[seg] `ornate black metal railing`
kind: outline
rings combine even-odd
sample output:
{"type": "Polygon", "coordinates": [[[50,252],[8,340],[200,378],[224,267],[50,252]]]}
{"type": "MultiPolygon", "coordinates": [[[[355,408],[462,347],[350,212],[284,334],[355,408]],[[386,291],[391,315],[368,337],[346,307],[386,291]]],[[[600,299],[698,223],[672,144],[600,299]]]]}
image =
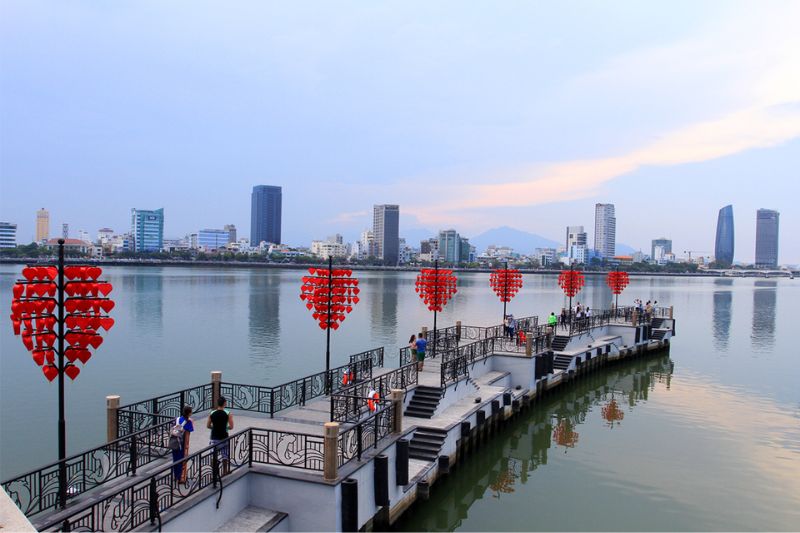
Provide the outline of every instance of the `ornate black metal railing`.
{"type": "Polygon", "coordinates": [[[267,464],[322,472],[324,463],[324,436],[283,432],[257,428],[249,428],[233,435],[215,446],[209,446],[175,463],[170,463],[110,494],[53,516],[52,521],[36,524],[40,530],[85,531],[126,531],[148,525],[161,527],[161,513],[179,504],[198,492],[209,487],[218,488],[217,506],[223,495],[225,478],[240,468],[257,464],[267,464]],[[178,480],[185,470],[185,483],[178,480]]]}
{"type": "Polygon", "coordinates": [[[379,368],[384,366],[384,347],[369,350],[356,354],[350,355],[350,362],[351,364],[357,361],[368,359],[372,360],[372,368],[379,368]]]}
{"type": "MultiPolygon", "coordinates": [[[[65,459],[67,474],[67,490],[68,498],[72,499],[108,482],[130,475],[136,475],[137,470],[168,455],[168,440],[173,421],[172,417],[161,417],[166,419],[156,425],[130,434],[103,445],[80,453],[65,459]]],[[[8,480],[2,483],[3,488],[24,514],[29,518],[58,508],[58,473],[61,462],[56,462],[8,480]]]]}
{"type": "Polygon", "coordinates": [[[449,383],[457,383],[463,379],[469,378],[469,368],[474,366],[474,364],[480,360],[484,360],[495,351],[496,336],[464,345],[459,347],[453,357],[442,361],[440,369],[441,388],[446,388],[449,383]]]}
{"type": "Polygon", "coordinates": [[[381,408],[342,433],[338,436],[338,463],[339,467],[353,460],[361,460],[363,453],[370,448],[377,448],[379,442],[390,435],[392,431],[395,411],[393,402],[388,402],[381,408]]]}
{"type": "MultiPolygon", "coordinates": [[[[325,395],[326,372],[322,371],[316,374],[288,382],[274,387],[270,387],[222,382],[220,386],[221,394],[229,400],[229,408],[262,413],[272,416],[279,411],[292,407],[305,405],[308,401],[325,395]]],[[[335,392],[354,381],[363,381],[372,377],[373,360],[369,357],[330,370],[327,375],[331,382],[331,390],[335,392]]]]}
{"type": "MultiPolygon", "coordinates": [[[[418,371],[416,363],[411,363],[392,371],[381,375],[355,382],[354,384],[341,388],[330,396],[330,412],[331,420],[338,421],[345,421],[339,413],[350,413],[354,402],[349,398],[361,398],[366,400],[360,402],[362,415],[368,406],[366,399],[371,397],[370,393],[376,392],[381,400],[387,399],[393,389],[400,389],[405,390],[410,386],[418,384],[418,371]]],[[[348,417],[346,421],[353,421],[348,417]]]]}
{"type": "Polygon", "coordinates": [[[331,421],[347,423],[357,423],[367,416],[388,405],[391,401],[390,399],[369,397],[370,396],[344,395],[334,395],[331,400],[331,421]]]}
{"type": "Polygon", "coordinates": [[[118,407],[118,437],[157,425],[166,417],[173,419],[181,415],[182,406],[189,405],[196,412],[210,410],[212,406],[211,383],[197,386],[124,406],[118,407]]]}

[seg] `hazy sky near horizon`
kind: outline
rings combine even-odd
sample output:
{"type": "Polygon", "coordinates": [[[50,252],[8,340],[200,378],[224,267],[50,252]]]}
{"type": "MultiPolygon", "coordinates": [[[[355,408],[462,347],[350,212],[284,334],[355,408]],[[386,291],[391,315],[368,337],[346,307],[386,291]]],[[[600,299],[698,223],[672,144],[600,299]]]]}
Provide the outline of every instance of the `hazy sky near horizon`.
{"type": "Polygon", "coordinates": [[[18,223],[18,241],[29,242],[35,231],[35,210],[44,206],[51,212],[51,233],[59,233],[62,221],[94,235],[99,227],[128,230],[131,208],[165,208],[167,238],[232,222],[249,237],[251,188],[258,183],[283,186],[283,241],[300,245],[338,231],[351,239],[370,224],[373,203],[400,203],[402,230],[456,228],[467,237],[504,224],[561,241],[565,226],[584,224],[592,237],[595,202],[616,204],[618,241],[649,251],[651,238],[670,236],[676,250],[713,251],[717,210],[728,202],[734,205],[737,261],[753,260],[756,210],[763,206],[781,211],[780,262],[800,264],[800,184],[800,2],[636,2],[160,2],[46,2],[5,0],[0,3],[0,220],[18,223]]]}

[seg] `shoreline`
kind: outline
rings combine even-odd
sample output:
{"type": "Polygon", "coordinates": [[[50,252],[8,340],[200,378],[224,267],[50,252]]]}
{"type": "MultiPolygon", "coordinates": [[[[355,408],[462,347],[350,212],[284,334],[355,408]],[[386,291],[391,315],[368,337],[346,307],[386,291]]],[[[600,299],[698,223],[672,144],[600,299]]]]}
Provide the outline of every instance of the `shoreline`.
{"type": "MultiPolygon", "coordinates": [[[[83,258],[75,259],[67,258],[67,263],[85,263],[105,266],[166,267],[211,268],[249,268],[303,270],[313,267],[324,268],[325,265],[314,263],[275,263],[231,261],[193,261],[171,260],[137,260],[103,259],[95,260],[83,258]]],[[[753,278],[788,278],[788,275],[774,275],[770,276],[746,274],[727,276],[719,272],[697,272],[693,273],[685,272],[674,273],[668,272],[644,272],[628,271],[629,276],[678,277],[753,278]]],[[[403,266],[393,267],[378,265],[363,265],[337,264],[338,268],[348,268],[357,271],[419,272],[420,266],[403,266]]],[[[33,264],[47,261],[52,258],[0,258],[0,265],[8,264],[17,265],[33,264]]],[[[522,274],[558,275],[562,270],[558,269],[544,269],[518,268],[522,274]]],[[[451,269],[455,272],[464,272],[491,273],[494,269],[488,268],[441,267],[451,269]]],[[[585,275],[606,275],[611,270],[579,270],[585,275]]],[[[790,271],[794,274],[800,274],[800,272],[790,271]]]]}

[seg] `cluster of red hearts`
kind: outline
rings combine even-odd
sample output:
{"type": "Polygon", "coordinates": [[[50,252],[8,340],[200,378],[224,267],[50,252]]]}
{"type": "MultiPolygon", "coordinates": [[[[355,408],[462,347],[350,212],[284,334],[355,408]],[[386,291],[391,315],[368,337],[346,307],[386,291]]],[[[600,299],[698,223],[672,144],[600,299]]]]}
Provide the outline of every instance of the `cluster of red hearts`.
{"type": "Polygon", "coordinates": [[[444,269],[422,269],[418,275],[415,284],[415,290],[426,305],[430,311],[442,311],[443,307],[447,304],[449,300],[457,291],[456,285],[457,279],[452,270],[444,269]]]}
{"type": "Polygon", "coordinates": [[[629,275],[627,272],[619,271],[612,271],[607,274],[606,281],[607,285],[610,287],[613,294],[618,295],[622,293],[629,283],[629,275]]]}
{"type": "MultiPolygon", "coordinates": [[[[60,374],[56,358],[57,353],[58,279],[58,270],[56,266],[28,266],[22,270],[23,279],[17,281],[12,290],[11,320],[15,335],[20,335],[23,344],[32,355],[34,362],[41,367],[44,375],[51,382],[60,374]]],[[[94,266],[66,266],[64,272],[64,323],[68,330],[63,337],[67,345],[64,355],[67,360],[63,370],[66,375],[74,380],[81,371],[76,362],[86,363],[92,355],[90,347],[96,349],[102,344],[104,338],[97,332],[102,328],[108,331],[114,324],[114,320],[105,314],[112,310],[115,302],[105,297],[113,290],[111,284],[97,279],[102,273],[102,269],[94,266]]]]}
{"type": "Polygon", "coordinates": [[[559,273],[558,284],[566,295],[571,298],[573,297],[581,290],[585,283],[584,275],[581,272],[573,270],[566,270],[559,273]]]}
{"type": "Polygon", "coordinates": [[[306,302],[306,308],[313,311],[312,316],[323,330],[329,328],[335,330],[339,328],[340,324],[352,310],[354,305],[360,301],[358,295],[360,291],[358,287],[358,279],[352,277],[352,270],[342,269],[308,268],[309,275],[302,278],[300,299],[306,302]]]}
{"type": "Polygon", "coordinates": [[[494,270],[490,275],[489,283],[491,288],[498,296],[502,302],[510,302],[512,299],[522,287],[523,283],[522,274],[519,270],[503,268],[494,270]]]}

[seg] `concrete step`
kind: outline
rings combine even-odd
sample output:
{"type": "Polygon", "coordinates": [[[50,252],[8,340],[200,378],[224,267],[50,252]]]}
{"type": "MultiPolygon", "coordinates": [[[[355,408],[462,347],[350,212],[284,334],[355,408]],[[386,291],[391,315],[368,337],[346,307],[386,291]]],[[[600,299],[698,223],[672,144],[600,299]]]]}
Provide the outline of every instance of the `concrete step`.
{"type": "Polygon", "coordinates": [[[221,532],[266,532],[270,531],[289,515],[285,513],[266,509],[254,506],[248,506],[218,528],[214,531],[221,532]]]}

